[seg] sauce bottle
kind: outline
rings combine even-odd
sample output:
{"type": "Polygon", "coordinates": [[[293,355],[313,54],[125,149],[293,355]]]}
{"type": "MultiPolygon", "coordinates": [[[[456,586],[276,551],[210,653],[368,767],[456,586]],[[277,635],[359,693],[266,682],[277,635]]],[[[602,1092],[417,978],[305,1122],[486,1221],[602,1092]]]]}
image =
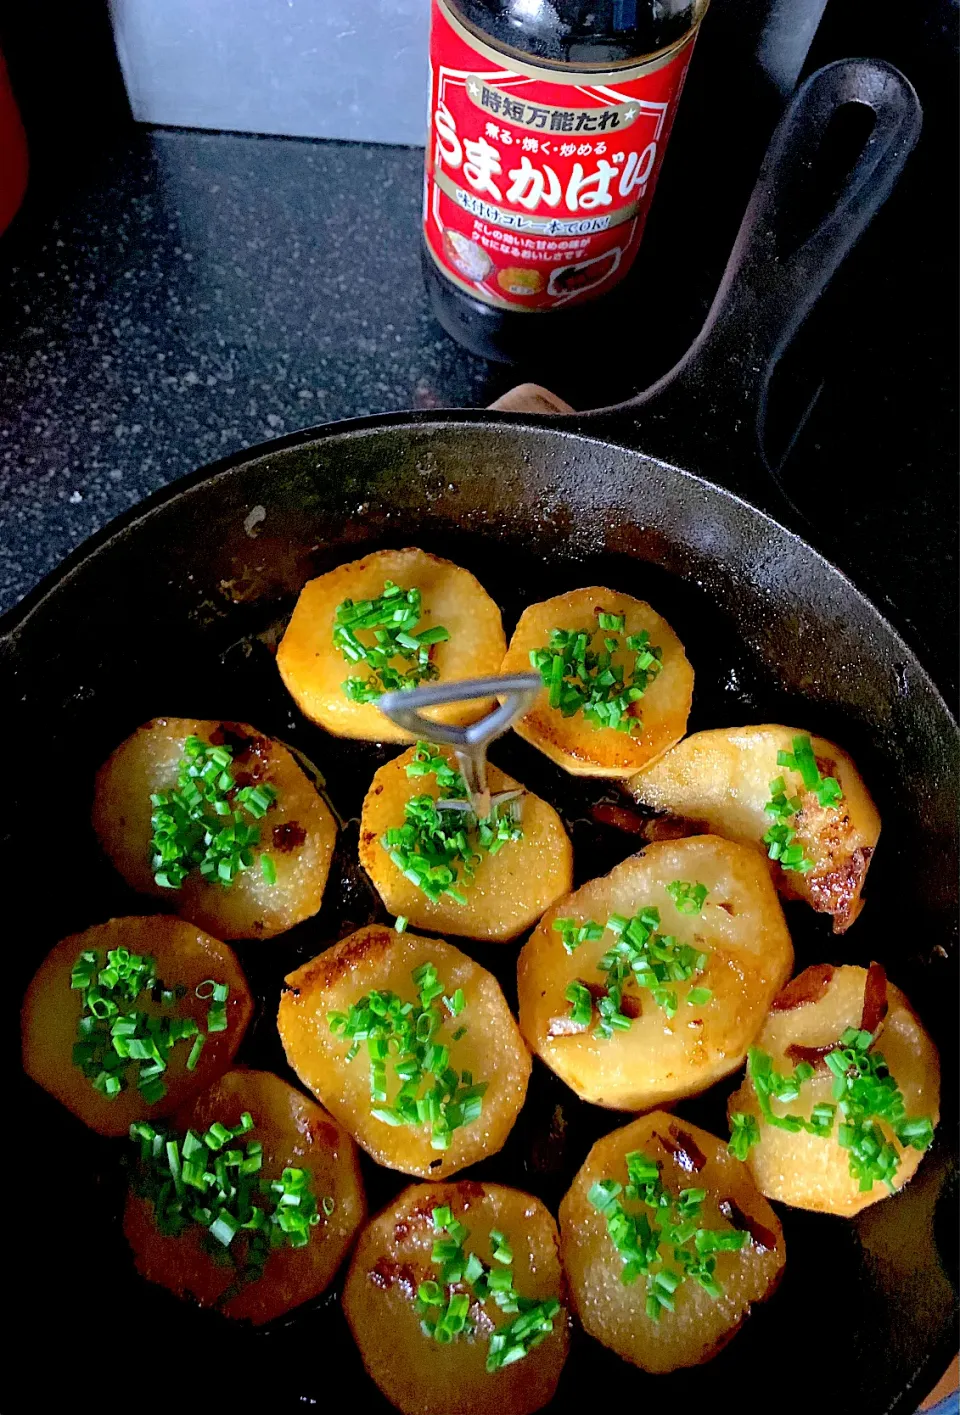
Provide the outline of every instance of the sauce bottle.
{"type": "Polygon", "coordinates": [[[708,0],[432,0],[430,98],[423,214],[423,266],[433,312],[445,329],[475,354],[510,362],[582,336],[594,323],[635,258],[697,34],[708,0]]]}

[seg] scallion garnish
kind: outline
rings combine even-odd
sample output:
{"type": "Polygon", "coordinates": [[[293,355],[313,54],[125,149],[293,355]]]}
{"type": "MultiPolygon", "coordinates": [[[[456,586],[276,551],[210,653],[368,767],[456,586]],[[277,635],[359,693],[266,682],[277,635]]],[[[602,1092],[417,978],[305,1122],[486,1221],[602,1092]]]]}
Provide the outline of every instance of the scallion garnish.
{"type": "Polygon", "coordinates": [[[490,1248],[496,1268],[489,1266],[474,1252],[467,1254],[464,1247],[470,1232],[454,1218],[448,1205],[433,1209],[432,1221],[436,1237],[430,1258],[439,1271],[440,1281],[427,1280],[419,1285],[416,1304],[424,1334],[444,1346],[463,1336],[475,1339],[478,1331],[469,1319],[471,1299],[483,1307],[490,1300],[513,1320],[491,1332],[485,1369],[490,1373],[523,1358],[549,1335],[562,1307],[556,1297],[543,1300],[525,1298],[516,1291],[513,1276],[513,1251],[507,1235],[496,1229],[490,1230],[490,1248]],[[466,1284],[472,1292],[458,1291],[466,1284]]]}
{"type": "Polygon", "coordinates": [[[564,994],[565,1000],[571,1004],[570,1019],[575,1027],[586,1029],[590,1024],[592,1017],[593,999],[589,989],[581,980],[575,979],[567,987],[564,994]]]}
{"type": "Polygon", "coordinates": [[[773,817],[775,823],[763,834],[763,842],[768,848],[768,856],[779,864],[782,869],[801,873],[809,872],[815,865],[805,854],[801,845],[794,843],[797,832],[791,822],[801,809],[801,800],[799,796],[787,797],[785,778],[779,777],[769,783],[771,798],[764,807],[765,812],[773,817]]]}
{"type": "Polygon", "coordinates": [[[195,1039],[186,1063],[187,1070],[192,1072],[198,1063],[204,1044],[205,1038],[202,1033],[198,1033],[195,1039]]]}
{"type": "Polygon", "coordinates": [[[741,1161],[746,1161],[753,1146],[760,1142],[760,1132],[758,1122],[753,1115],[742,1112],[735,1112],[730,1117],[731,1136],[728,1145],[728,1149],[733,1156],[741,1161]]]}
{"type": "MultiPolygon", "coordinates": [[[[707,965],[708,954],[660,931],[659,909],[648,906],[630,918],[611,914],[604,926],[590,919],[582,925],[568,916],[554,920],[551,928],[560,933],[564,948],[571,954],[585,941],[598,941],[609,931],[615,940],[597,962],[597,969],[607,977],[602,995],[597,999],[580,979],[568,984],[564,999],[571,1004],[570,1019],[577,1027],[588,1026],[595,1006],[597,1014],[594,1035],[608,1039],[616,1032],[629,1030],[636,1012],[624,1009],[625,990],[630,982],[649,992],[655,1004],[672,1020],[679,1007],[679,997],[674,985],[695,979],[707,965]]],[[[710,988],[690,988],[685,999],[689,1006],[703,1006],[713,998],[710,988]]],[[[702,885],[688,885],[694,898],[703,890],[700,906],[708,893],[702,885]]]]}
{"type": "Polygon", "coordinates": [[[597,609],[598,628],[593,630],[553,630],[547,648],[530,650],[530,661],[549,691],[549,705],[567,718],[579,712],[596,728],[610,728],[630,734],[642,733],[642,721],[636,705],[661,670],[662,649],[650,644],[648,631],[628,636],[623,644],[624,617],[597,609]],[[614,655],[622,652],[625,647],[634,656],[632,665],[614,662],[614,655]],[[602,648],[596,650],[591,646],[598,634],[604,635],[602,648]]]}
{"type": "Polygon", "coordinates": [[[457,1017],[463,1011],[465,1004],[465,995],[462,989],[458,987],[452,997],[443,996],[443,1001],[445,1006],[452,1017],[457,1017]]]}
{"type": "Polygon", "coordinates": [[[583,925],[578,925],[576,920],[566,917],[561,917],[553,920],[552,929],[561,934],[561,938],[565,951],[569,954],[573,954],[581,944],[588,941],[598,941],[603,937],[604,927],[592,921],[588,921],[583,925]]]}
{"type": "Polygon", "coordinates": [[[842,800],[843,794],[838,781],[834,776],[823,777],[819,769],[809,736],[803,735],[793,738],[793,752],[779,751],[776,764],[799,772],[805,789],[816,794],[820,805],[825,808],[833,808],[842,800]]]}
{"type": "Polygon", "coordinates": [[[461,772],[449,763],[438,748],[427,742],[417,742],[411,761],[405,767],[407,778],[414,779],[430,775],[434,776],[441,791],[445,796],[463,800],[468,794],[461,772]]]}
{"type": "Polygon", "coordinates": [[[312,1173],[304,1168],[285,1167],[279,1179],[269,1180],[262,1174],[263,1152],[261,1142],[250,1139],[241,1150],[234,1142],[256,1129],[252,1116],[246,1111],[234,1128],[216,1121],[202,1137],[190,1129],[181,1137],[140,1121],[131,1126],[130,1139],[139,1143],[140,1160],[133,1177],[134,1192],[151,1203],[157,1227],[165,1236],[180,1236],[195,1224],[208,1231],[208,1252],[235,1264],[240,1282],[252,1281],[261,1276],[270,1252],[281,1247],[305,1247],[314,1228],[336,1208],[332,1196],[322,1197],[319,1208],[312,1190],[312,1173]]]}
{"type": "Polygon", "coordinates": [[[493,1258],[496,1262],[506,1265],[512,1264],[513,1260],[512,1249],[506,1236],[500,1230],[490,1229],[490,1239],[493,1258]]]}
{"type": "Polygon", "coordinates": [[[351,665],[365,664],[371,670],[366,678],[350,677],[343,685],[344,694],[353,702],[372,703],[385,692],[413,688],[438,676],[438,671],[432,660],[432,647],[450,638],[448,629],[438,626],[415,633],[422,614],[422,595],[418,588],[404,590],[388,579],[379,598],[361,601],[343,600],[335,611],[333,642],[351,665]]]}
{"type": "MultiPolygon", "coordinates": [[[[353,1004],[348,1013],[328,1013],[329,1030],[351,1043],[345,1058],[350,1061],[358,1054],[361,1043],[366,1043],[370,1072],[371,1113],[381,1122],[393,1126],[429,1126],[433,1149],[447,1150],[453,1131],[477,1121],[482,1113],[482,1102],[488,1083],[475,1083],[470,1072],[458,1072],[451,1064],[449,1046],[442,1040],[444,1026],[463,1013],[467,1001],[461,988],[449,997],[433,963],[426,963],[414,970],[411,977],[418,992],[418,1003],[406,1002],[391,991],[370,991],[353,1004]]],[[[458,1041],[467,1029],[463,1025],[453,1032],[450,1042],[458,1041]]]]}
{"type": "MultiPolygon", "coordinates": [[[[880,1123],[887,1126],[902,1147],[925,1151],[933,1139],[933,1124],[929,1117],[907,1118],[903,1096],[881,1053],[872,1050],[874,1033],[849,1027],[822,1059],[833,1075],[833,1104],[822,1102],[814,1106],[809,1118],[793,1113],[779,1114],[771,1108],[771,1098],[785,1104],[798,1098],[802,1086],[814,1073],[814,1066],[802,1060],[788,1077],[774,1071],[771,1055],[754,1046],[748,1054],[748,1071],[764,1123],[792,1133],[803,1131],[824,1139],[831,1135],[838,1110],[837,1143],[849,1152],[849,1172],[865,1193],[881,1180],[892,1193],[901,1157],[880,1123]]],[[[760,1138],[755,1118],[736,1112],[731,1118],[732,1129],[729,1149],[741,1159],[760,1138]]]]}
{"type": "Polygon", "coordinates": [[[844,1032],[838,1048],[825,1056],[826,1064],[833,1074],[833,1099],[837,1102],[840,1115],[837,1131],[838,1144],[849,1151],[849,1169],[862,1191],[868,1191],[878,1179],[891,1190],[900,1161],[898,1152],[877,1122],[883,1122],[892,1130],[899,1144],[922,1152],[928,1148],[933,1139],[933,1123],[929,1117],[907,1118],[904,1098],[881,1053],[868,1051],[874,1040],[871,1033],[851,1028],[844,1032]]]}
{"type": "MultiPolygon", "coordinates": [[[[157,885],[178,890],[191,872],[198,869],[203,880],[228,888],[239,873],[252,867],[260,840],[259,828],[244,821],[244,814],[259,822],[276,801],[278,793],[265,781],[239,788],[231,771],[233,749],[227,745],[214,745],[192,736],[186,740],[178,770],[177,787],[151,795],[152,810],[151,867],[157,885]]],[[[261,854],[261,870],[268,885],[276,882],[275,864],[267,854],[261,854]]]]}
{"type": "Polygon", "coordinates": [[[677,880],[667,884],[666,889],[676,908],[681,914],[690,915],[700,915],[709,892],[706,886],[700,883],[677,880]]]}
{"type": "MultiPolygon", "coordinates": [[[[167,1094],[163,1077],[176,1044],[193,1040],[185,1066],[194,1071],[204,1043],[204,1035],[193,1018],[179,1016],[173,1010],[186,992],[182,985],[169,989],[157,978],[154,958],[131,953],[126,947],[107,951],[101,967],[101,957],[95,950],[87,950],[78,957],[71,974],[71,989],[82,991],[82,1008],[71,1058],[100,1093],[111,1100],[129,1087],[134,1075],[142,1098],[148,1104],[155,1104],[167,1094]],[[134,1006],[146,993],[160,1011],[147,1011],[134,1006]]],[[[196,996],[210,1000],[206,1021],[206,1033],[226,1030],[229,986],[211,979],[198,986],[196,996]]]]}
{"type": "Polygon", "coordinates": [[[659,1321],[662,1310],[673,1311],[673,1295],[686,1279],[694,1280],[715,1300],[723,1294],[715,1275],[717,1252],[739,1250],[750,1241],[750,1234],[733,1227],[715,1229],[702,1226],[701,1219],[706,1190],[690,1188],[675,1193],[665,1187],[660,1176],[660,1163],[639,1150],[626,1155],[627,1185],[610,1178],[594,1182],[588,1194],[589,1202],[604,1215],[611,1240],[624,1263],[620,1280],[628,1286],[644,1275],[647,1281],[646,1314],[653,1322],[659,1321]],[[626,1209],[625,1203],[642,1205],[655,1213],[656,1223],[642,1210],[626,1209]],[[667,1254],[672,1256],[676,1268],[667,1265],[667,1254]]]}
{"type": "MultiPolygon", "coordinates": [[[[802,808],[801,795],[788,796],[785,779],[781,776],[769,782],[771,797],[763,809],[774,818],[774,823],[763,836],[763,842],[768,848],[768,855],[786,871],[806,873],[814,868],[815,862],[806,856],[801,845],[794,843],[797,832],[792,822],[802,808]]],[[[804,789],[814,794],[824,809],[834,809],[844,797],[836,777],[821,775],[809,736],[803,735],[793,738],[793,752],[778,751],[777,764],[800,773],[804,789]]]]}
{"type": "Polygon", "coordinates": [[[207,980],[202,986],[205,990],[203,994],[197,991],[197,996],[210,996],[210,1005],[207,1015],[207,1033],[212,1033],[226,1031],[227,1025],[226,1004],[229,993],[229,987],[225,984],[217,983],[213,980],[207,980]],[[208,994],[206,990],[209,984],[211,990],[208,994]]]}
{"type": "Polygon", "coordinates": [[[748,1074],[753,1084],[762,1116],[766,1123],[792,1133],[803,1131],[822,1136],[829,1135],[835,1114],[834,1107],[827,1107],[829,1116],[823,1111],[816,1122],[795,1114],[778,1115],[771,1108],[771,1098],[786,1104],[799,1098],[802,1085],[814,1074],[814,1067],[807,1061],[799,1061],[790,1075],[775,1072],[771,1056],[758,1047],[751,1047],[748,1053],[748,1074]]]}
{"type": "Polygon", "coordinates": [[[443,756],[427,743],[419,742],[405,771],[410,778],[433,774],[446,799],[436,800],[428,794],[414,796],[405,803],[403,825],[386,830],[380,842],[396,867],[434,903],[446,896],[463,905],[467,903],[463,888],[469,885],[484,854],[495,855],[504,845],[522,839],[519,798],[495,804],[489,817],[481,820],[465,804],[468,793],[461,772],[450,766],[443,756]]]}

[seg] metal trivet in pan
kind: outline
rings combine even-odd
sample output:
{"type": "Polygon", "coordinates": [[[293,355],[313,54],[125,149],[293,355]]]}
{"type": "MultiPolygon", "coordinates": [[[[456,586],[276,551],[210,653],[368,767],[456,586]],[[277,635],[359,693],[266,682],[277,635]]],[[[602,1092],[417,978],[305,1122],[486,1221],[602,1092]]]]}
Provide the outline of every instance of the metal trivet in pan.
{"type": "Polygon", "coordinates": [[[543,685],[538,673],[520,673],[465,680],[382,694],[378,701],[379,708],[393,723],[418,738],[440,746],[453,748],[469,794],[470,807],[481,821],[490,816],[492,803],[487,783],[487,746],[529,710],[543,685]],[[500,704],[481,719],[466,726],[449,725],[423,717],[423,710],[442,705],[475,700],[482,698],[500,698],[500,704]]]}

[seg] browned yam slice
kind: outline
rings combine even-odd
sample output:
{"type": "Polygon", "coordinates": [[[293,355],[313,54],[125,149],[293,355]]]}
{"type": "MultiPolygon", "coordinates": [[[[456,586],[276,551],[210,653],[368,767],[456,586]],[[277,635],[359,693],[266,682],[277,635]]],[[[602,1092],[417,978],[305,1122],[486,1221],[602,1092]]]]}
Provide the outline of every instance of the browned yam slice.
{"type": "MultiPolygon", "coordinates": [[[[365,927],[289,975],[280,1001],[278,1025],[288,1062],[300,1078],[378,1163],[416,1176],[443,1178],[501,1149],[523,1104],[532,1063],[496,978],[450,944],[378,926],[365,927]],[[459,988],[465,993],[465,1008],[455,1019],[447,1016],[433,1040],[448,1046],[450,1067],[471,1072],[475,1083],[488,1082],[480,1118],[453,1131],[449,1148],[441,1152],[431,1146],[431,1126],[394,1126],[372,1115],[369,1057],[363,1044],[353,1060],[346,1060],[350,1044],[330,1030],[328,1013],[345,1012],[373,989],[390,991],[413,1003],[418,997],[410,973],[432,961],[449,997],[459,988]],[[466,1027],[466,1033],[454,1042],[453,1034],[466,1027]]],[[[399,1085],[388,1065],[388,1103],[392,1103],[399,1085]]]]}
{"type": "MultiPolygon", "coordinates": [[[[879,1181],[863,1193],[849,1171],[849,1152],[836,1143],[836,1122],[831,1136],[823,1138],[803,1132],[794,1134],[762,1122],[752,1081],[747,1077],[728,1102],[728,1113],[741,1112],[755,1116],[760,1124],[760,1142],[752,1148],[747,1162],[761,1191],[770,1198],[801,1208],[848,1216],[888,1196],[890,1191],[879,1181]]],[[[755,1044],[773,1057],[774,1070],[788,1074],[809,1049],[816,1065],[815,1050],[832,1047],[849,1027],[859,1027],[863,1021],[868,971],[857,966],[831,968],[824,984],[824,965],[814,965],[792,981],[783,1007],[784,994],[770,1013],[755,1044]]],[[[902,1093],[908,1118],[929,1116],[935,1125],[939,1117],[940,1072],[937,1049],[902,992],[888,982],[886,988],[887,1009],[874,1050],[882,1053],[902,1093]]],[[[833,1074],[826,1066],[818,1065],[812,1078],[803,1084],[799,1097],[791,1103],[770,1102],[775,1113],[798,1114],[808,1119],[816,1103],[832,1103],[833,1074]]],[[[909,1181],[922,1161],[922,1152],[900,1146],[888,1125],[880,1125],[901,1156],[894,1186],[899,1189],[909,1181]]]]}
{"type": "MultiPolygon", "coordinates": [[[[562,1257],[576,1313],[587,1332],[628,1361],[655,1374],[708,1362],[737,1333],[754,1303],[767,1299],[777,1287],[786,1258],[781,1226],[771,1206],[760,1196],[746,1167],[730,1155],[722,1139],[659,1110],[605,1136],[594,1145],[560,1206],[562,1257]],[[690,1186],[707,1190],[701,1225],[711,1229],[736,1228],[750,1232],[750,1242],[738,1251],[718,1252],[715,1276],[724,1291],[716,1301],[696,1281],[685,1280],[674,1295],[675,1311],[661,1310],[658,1322],[646,1315],[647,1284],[643,1275],[629,1285],[621,1281],[624,1263],[609,1234],[605,1216],[588,1200],[589,1190],[600,1179],[627,1183],[626,1155],[639,1151],[661,1164],[661,1182],[674,1193],[690,1186]]],[[[671,1251],[662,1245],[660,1258],[671,1266],[671,1251]]],[[[640,1211],[640,1205],[625,1204],[628,1211],[640,1211]]]]}
{"type": "MultiPolygon", "coordinates": [[[[530,651],[548,647],[551,633],[557,629],[596,631],[596,609],[625,616],[623,638],[647,630],[652,645],[662,649],[662,669],[637,705],[643,724],[642,734],[629,734],[610,728],[597,728],[579,712],[567,719],[549,705],[549,694],[544,688],[529,712],[514,727],[519,734],[571,774],[604,777],[628,777],[656,759],[684,735],[691,705],[694,675],[680,642],[670,625],[646,603],[621,592],[594,586],[567,593],[528,607],[521,616],[502,664],[503,673],[530,672],[530,651]]],[[[635,655],[625,649],[613,657],[632,671],[635,655]]]]}
{"type": "MultiPolygon", "coordinates": [[[[333,641],[336,609],[346,598],[358,601],[380,597],[387,579],[404,589],[419,588],[422,596],[422,613],[418,630],[445,626],[451,638],[434,646],[432,660],[438,671],[436,682],[444,683],[498,673],[506,644],[498,607],[472,574],[453,563],[415,548],[380,551],[339,567],[305,584],[277,652],[277,663],[285,685],[305,715],[336,735],[378,741],[410,741],[410,736],[383,717],[375,703],[355,703],[346,696],[342,686],[349,677],[369,677],[366,665],[350,665],[333,641]]],[[[490,699],[433,708],[427,715],[444,723],[465,724],[479,719],[494,705],[490,699]]]]}
{"type": "Polygon", "coordinates": [[[472,1304],[469,1316],[475,1333],[443,1346],[424,1334],[415,1301],[420,1283],[440,1278],[430,1253],[436,1236],[430,1217],[435,1208],[447,1206],[470,1233],[464,1248],[495,1269],[489,1236],[492,1228],[504,1234],[512,1246],[514,1286],[521,1296],[542,1300],[553,1297],[565,1302],[565,1282],[559,1261],[556,1223],[541,1202],[530,1195],[501,1185],[465,1181],[457,1184],[412,1185],[368,1224],[357,1245],[344,1289],[343,1308],[369,1375],[403,1415],[527,1415],[542,1408],[553,1397],[567,1354],[569,1321],[564,1308],[554,1320],[553,1331],[524,1358],[489,1374],[485,1368],[490,1333],[513,1319],[490,1301],[472,1304]]]}
{"type": "Polygon", "coordinates": [[[336,824],[329,809],[287,748],[243,723],[157,717],[138,729],[116,749],[97,774],[92,823],[104,850],[129,885],[143,893],[163,898],[168,907],[200,926],[226,938],[269,938],[286,930],[319,911],[336,839],[336,824]],[[261,841],[253,866],[237,876],[228,888],[206,882],[195,870],[177,891],[156,885],[151,867],[151,794],[174,788],[185,742],[190,735],[214,742],[227,741],[234,749],[234,775],[239,784],[268,783],[277,791],[277,801],[259,823],[261,841]],[[276,870],[276,882],[270,885],[262,873],[259,856],[268,852],[276,870]]]}
{"type": "MultiPolygon", "coordinates": [[[[28,987],[22,1010],[23,1065],[28,1074],[92,1129],[103,1135],[126,1135],[132,1122],[167,1115],[209,1084],[230,1066],[251,1016],[253,1004],[247,982],[230,947],[182,920],[166,916],[116,918],[60,941],[47,956],[28,987]],[[195,988],[208,979],[228,984],[227,1029],[208,1035],[193,1073],[186,1066],[192,1043],[186,1039],[173,1049],[164,1078],[168,1093],[159,1102],[148,1106],[137,1088],[137,1063],[132,1063],[125,1075],[127,1086],[112,1101],[97,1091],[82,1070],[72,1064],[72,1053],[82,1009],[82,991],[70,988],[72,970],[83,951],[96,951],[104,968],[108,951],[119,948],[156,959],[157,975],[169,989],[181,983],[187,991],[176,1005],[176,1014],[194,1019],[203,1032],[210,1001],[196,997],[195,988]]],[[[152,1013],[167,1011],[144,994],[136,1001],[137,1010],[152,1013]]]]}
{"type": "Polygon", "coordinates": [[[822,808],[815,794],[804,790],[799,773],[777,765],[778,751],[792,751],[794,738],[803,734],[797,729],[773,724],[750,727],[712,730],[693,734],[632,780],[631,789],[639,802],[671,816],[695,821],[698,832],[704,828],[767,853],[762,838],[774,821],[764,808],[771,796],[770,782],[784,776],[788,796],[800,795],[801,809],[791,822],[797,833],[796,840],[815,867],[809,872],[785,871],[772,861],[768,863],[778,888],[785,897],[804,899],[815,909],[833,916],[834,932],[843,932],[861,912],[863,881],[880,833],[880,816],[852,759],[836,745],[820,737],[810,738],[822,775],[835,776],[844,794],[837,808],[822,808]]]}
{"type": "MultiPolygon", "coordinates": [[[[398,869],[380,842],[385,830],[404,824],[404,807],[409,798],[427,793],[436,799],[442,796],[434,776],[409,778],[406,769],[416,749],[412,748],[377,771],[363,804],[360,834],[360,860],[389,912],[407,917],[414,927],[498,942],[508,942],[530,927],[554,901],[572,887],[572,848],[559,815],[549,804],[491,765],[487,769],[491,793],[523,789],[522,816],[523,840],[507,843],[494,855],[485,854],[471,881],[459,881],[468,902],[463,906],[446,895],[434,903],[398,869]]],[[[452,752],[446,758],[455,765],[452,752]]]]}
{"type": "Polygon", "coordinates": [[[286,1166],[311,1170],[312,1188],[319,1206],[324,1196],[333,1200],[332,1213],[323,1216],[305,1247],[274,1249],[259,1280],[238,1284],[238,1268],[213,1261],[205,1242],[205,1231],[195,1224],[178,1237],[163,1236],[157,1229],[151,1203],[130,1191],[124,1215],[124,1231],[134,1253],[137,1269],[144,1278],[202,1306],[219,1308],[224,1314],[259,1326],[325,1291],[343,1260],[365,1215],[365,1203],[356,1150],[348,1135],[317,1104],[269,1072],[239,1069],[229,1072],[175,1116],[172,1125],[182,1135],[189,1127],[201,1135],[216,1121],[233,1128],[247,1110],[256,1124],[246,1137],[263,1143],[263,1176],[268,1179],[278,1179],[286,1166]]]}
{"type": "Polygon", "coordinates": [[[794,954],[780,904],[762,859],[755,850],[710,835],[653,844],[560,901],[548,911],[520,953],[518,973],[520,1027],[529,1045],[579,1096],[595,1104],[636,1111],[698,1093],[741,1065],[774,997],[790,975],[794,954]],[[702,974],[674,988],[680,1005],[672,1021],[653,1001],[650,991],[627,987],[623,1001],[638,1010],[630,1028],[603,1039],[590,1030],[564,1027],[571,1010],[565,991],[576,979],[601,988],[605,982],[597,962],[615,941],[610,932],[568,954],[552,921],[567,916],[581,925],[592,919],[603,926],[612,914],[630,918],[649,905],[660,910],[661,931],[709,955],[702,974]],[[703,884],[709,892],[700,915],[681,914],[666,887],[675,881],[703,884]],[[689,1004],[686,999],[692,988],[709,988],[713,995],[707,1003],[689,1004]]]}

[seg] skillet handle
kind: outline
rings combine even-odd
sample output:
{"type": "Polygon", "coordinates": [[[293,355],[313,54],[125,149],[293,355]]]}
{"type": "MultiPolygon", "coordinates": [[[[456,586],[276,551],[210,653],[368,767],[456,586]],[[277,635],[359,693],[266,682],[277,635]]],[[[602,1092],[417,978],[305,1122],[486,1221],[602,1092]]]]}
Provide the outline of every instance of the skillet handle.
{"type": "Polygon", "coordinates": [[[638,438],[644,450],[712,475],[714,462],[720,479],[763,503],[771,474],[763,451],[767,393],[774,366],[827,284],[893,188],[919,135],[923,114],[914,88],[897,69],[882,61],[849,58],[820,68],[798,89],[773,136],[718,291],[701,332],[678,364],[651,387],[625,403],[584,416],[585,425],[613,437],[629,418],[631,443],[638,438]],[[872,129],[825,215],[810,233],[797,235],[797,218],[803,218],[803,187],[827,169],[830,159],[829,123],[848,104],[863,105],[874,113],[872,129]]]}

